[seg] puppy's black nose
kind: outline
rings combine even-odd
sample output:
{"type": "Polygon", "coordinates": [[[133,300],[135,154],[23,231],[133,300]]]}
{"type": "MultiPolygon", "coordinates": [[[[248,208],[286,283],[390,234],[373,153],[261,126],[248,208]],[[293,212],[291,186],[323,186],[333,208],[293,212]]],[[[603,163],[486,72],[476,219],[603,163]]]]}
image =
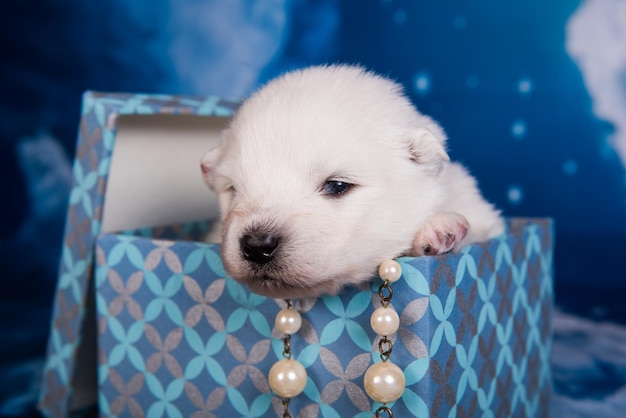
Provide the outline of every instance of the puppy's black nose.
{"type": "Polygon", "coordinates": [[[274,257],[280,239],[275,235],[263,233],[249,233],[244,235],[240,239],[240,247],[244,258],[248,261],[260,264],[265,264],[271,261],[274,257]]]}

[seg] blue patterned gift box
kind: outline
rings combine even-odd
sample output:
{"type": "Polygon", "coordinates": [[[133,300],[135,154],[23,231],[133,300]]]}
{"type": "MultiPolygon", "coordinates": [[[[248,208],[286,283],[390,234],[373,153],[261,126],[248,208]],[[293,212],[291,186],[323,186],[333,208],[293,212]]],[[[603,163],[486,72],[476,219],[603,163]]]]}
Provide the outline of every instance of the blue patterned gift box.
{"type": "MultiPolygon", "coordinates": [[[[97,240],[96,294],[99,330],[99,408],[105,416],[168,416],[172,417],[229,416],[255,417],[281,416],[280,399],[271,395],[266,376],[272,364],[282,357],[282,338],[273,328],[273,320],[284,302],[255,295],[227,276],[220,261],[218,245],[107,234],[97,240]]],[[[400,259],[404,277],[394,285],[393,304],[401,316],[401,327],[394,337],[392,360],[404,370],[408,387],[392,409],[397,417],[494,416],[547,416],[552,383],[549,366],[552,296],[552,230],[548,221],[510,220],[508,234],[484,244],[470,246],[457,255],[400,259]]],[[[295,307],[303,313],[304,327],[291,339],[294,356],[308,369],[308,383],[303,393],[292,400],[290,409],[299,417],[371,417],[374,406],[363,391],[363,374],[372,361],[380,361],[375,335],[368,325],[371,312],[380,304],[376,279],[365,289],[350,288],[338,296],[299,301],[295,307]]]]}
{"type": "MultiPolygon", "coordinates": [[[[273,328],[274,317],[284,302],[256,296],[225,275],[217,245],[196,242],[208,225],[191,223],[180,226],[150,228],[123,234],[100,234],[112,153],[117,141],[117,115],[166,113],[229,116],[238,103],[222,99],[90,93],[85,95],[64,244],[40,405],[43,414],[50,417],[67,417],[79,393],[90,386],[102,416],[216,416],[280,416],[281,402],[270,393],[266,375],[273,363],[282,356],[282,340],[273,328]],[[97,366],[97,377],[82,372],[97,366]]],[[[396,417],[421,416],[547,416],[552,384],[548,360],[551,343],[550,315],[552,307],[552,224],[546,219],[511,219],[506,234],[483,244],[471,246],[456,255],[400,259],[404,277],[394,285],[393,305],[401,316],[401,329],[391,338],[394,342],[392,360],[405,371],[408,389],[392,408],[396,417]]],[[[369,326],[369,315],[379,305],[376,279],[366,289],[349,288],[339,296],[297,301],[296,308],[302,312],[304,325],[291,341],[295,357],[306,367],[309,377],[305,391],[292,401],[290,409],[296,417],[370,417],[374,407],[363,391],[363,372],[374,361],[379,361],[376,338],[369,326]]]]}

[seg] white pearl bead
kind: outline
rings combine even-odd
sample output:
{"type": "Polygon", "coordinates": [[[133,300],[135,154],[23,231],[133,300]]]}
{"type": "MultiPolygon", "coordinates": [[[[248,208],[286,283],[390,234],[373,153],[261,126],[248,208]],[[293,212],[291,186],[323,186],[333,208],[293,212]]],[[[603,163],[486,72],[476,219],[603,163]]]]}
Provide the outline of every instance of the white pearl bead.
{"type": "Polygon", "coordinates": [[[372,365],[368,368],[364,376],[364,388],[370,398],[377,402],[383,403],[390,403],[401,397],[405,389],[406,381],[402,370],[395,364],[388,362],[380,362],[372,365]]]}
{"type": "Polygon", "coordinates": [[[380,264],[379,269],[379,275],[382,280],[391,282],[392,283],[398,281],[401,276],[402,272],[400,264],[394,260],[385,260],[380,264]]]}
{"type": "Polygon", "coordinates": [[[282,359],[273,365],[269,372],[268,379],[271,389],[279,396],[283,398],[291,398],[300,394],[305,388],[307,381],[307,373],[305,369],[298,361],[290,359],[282,359]]]}
{"type": "Polygon", "coordinates": [[[399,327],[399,317],[396,311],[391,307],[379,307],[371,314],[370,324],[375,333],[382,336],[387,336],[391,335],[397,331],[399,327]]]}
{"type": "Polygon", "coordinates": [[[277,330],[283,334],[287,335],[291,335],[296,333],[300,328],[302,324],[302,320],[301,316],[298,311],[292,308],[285,308],[278,312],[275,321],[275,326],[277,330]]]}

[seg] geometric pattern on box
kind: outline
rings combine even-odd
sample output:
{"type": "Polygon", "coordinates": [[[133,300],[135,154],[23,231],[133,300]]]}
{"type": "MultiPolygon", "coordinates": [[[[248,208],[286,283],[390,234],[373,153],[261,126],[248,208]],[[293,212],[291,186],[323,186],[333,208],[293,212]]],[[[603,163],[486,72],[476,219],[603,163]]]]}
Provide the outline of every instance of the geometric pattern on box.
{"type": "Polygon", "coordinates": [[[45,416],[67,417],[72,399],[72,381],[76,368],[86,311],[87,293],[93,278],[93,247],[101,229],[102,214],[111,158],[116,140],[118,116],[137,114],[193,114],[201,116],[217,116],[230,117],[238,105],[238,101],[212,97],[181,97],[165,95],[127,94],[108,94],[88,92],[83,95],[82,112],[73,171],[72,190],[70,194],[57,288],[55,296],[50,334],[48,342],[42,389],[40,396],[40,410],[45,416]]]}
{"type": "MultiPolygon", "coordinates": [[[[96,292],[99,335],[99,360],[100,412],[105,416],[246,417],[281,416],[282,407],[277,397],[271,395],[266,376],[271,366],[282,357],[283,345],[281,337],[273,327],[274,318],[284,303],[256,295],[226,276],[219,255],[219,245],[179,241],[168,241],[114,234],[101,236],[97,243],[96,292]]],[[[552,227],[548,220],[509,220],[507,234],[483,244],[469,246],[460,253],[436,257],[400,258],[404,278],[394,284],[393,305],[400,315],[401,327],[393,337],[393,362],[404,370],[408,387],[392,409],[396,417],[547,416],[551,388],[550,368],[552,289],[552,227]]],[[[303,326],[292,338],[292,353],[307,368],[308,380],[304,393],[292,399],[290,409],[298,417],[371,417],[374,406],[363,390],[363,374],[373,361],[380,361],[369,320],[372,311],[381,304],[377,291],[380,281],[375,279],[366,289],[349,288],[339,296],[297,301],[296,308],[302,312],[303,326]]]]}
{"type": "MultiPolygon", "coordinates": [[[[282,344],[274,330],[268,330],[279,307],[277,302],[252,295],[224,275],[216,245],[179,241],[200,236],[207,226],[202,223],[134,231],[137,236],[107,235],[98,244],[98,266],[94,265],[96,240],[100,233],[104,200],[119,115],[142,114],[189,114],[230,117],[239,102],[215,97],[196,98],[156,95],[86,93],[84,97],[62,253],[40,400],[40,410],[47,417],[69,417],[75,372],[91,366],[80,363],[79,350],[84,340],[89,289],[96,289],[99,312],[99,389],[101,415],[142,416],[164,415],[169,416],[272,416],[277,409],[276,400],[270,397],[265,376],[273,362],[282,355],[282,344]],[[177,242],[154,241],[158,236],[165,236],[177,242]],[[100,278],[94,287],[95,267],[100,278]]],[[[552,226],[548,220],[510,220],[508,234],[481,245],[473,245],[457,255],[401,259],[405,277],[394,285],[394,306],[401,315],[401,327],[394,339],[393,361],[406,370],[407,390],[393,407],[396,416],[546,416],[551,389],[547,355],[551,346],[550,315],[552,304],[552,226]]],[[[365,292],[350,288],[339,297],[297,302],[297,307],[303,312],[304,326],[293,338],[294,354],[306,367],[311,378],[303,394],[292,400],[292,410],[301,416],[371,416],[371,406],[360,385],[367,365],[379,357],[373,351],[369,315],[378,302],[371,291],[379,286],[375,283],[365,292]]]]}

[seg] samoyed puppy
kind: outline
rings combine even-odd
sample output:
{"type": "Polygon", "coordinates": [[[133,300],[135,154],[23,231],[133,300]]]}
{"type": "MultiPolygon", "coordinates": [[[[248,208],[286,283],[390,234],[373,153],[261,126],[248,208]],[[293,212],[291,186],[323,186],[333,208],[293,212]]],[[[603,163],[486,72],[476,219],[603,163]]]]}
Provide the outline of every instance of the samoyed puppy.
{"type": "Polygon", "coordinates": [[[248,286],[255,293],[277,298],[313,297],[323,294],[337,294],[345,285],[357,285],[372,278],[382,261],[404,255],[420,256],[441,254],[501,234],[505,228],[500,213],[481,196],[475,180],[462,165],[450,161],[446,151],[446,136],[442,128],[431,118],[418,112],[405,95],[399,84],[355,66],[335,65],[313,67],[288,73],[270,82],[244,102],[223,134],[221,145],[207,153],[200,162],[204,181],[218,196],[221,214],[220,236],[223,262],[229,275],[248,286]]]}

